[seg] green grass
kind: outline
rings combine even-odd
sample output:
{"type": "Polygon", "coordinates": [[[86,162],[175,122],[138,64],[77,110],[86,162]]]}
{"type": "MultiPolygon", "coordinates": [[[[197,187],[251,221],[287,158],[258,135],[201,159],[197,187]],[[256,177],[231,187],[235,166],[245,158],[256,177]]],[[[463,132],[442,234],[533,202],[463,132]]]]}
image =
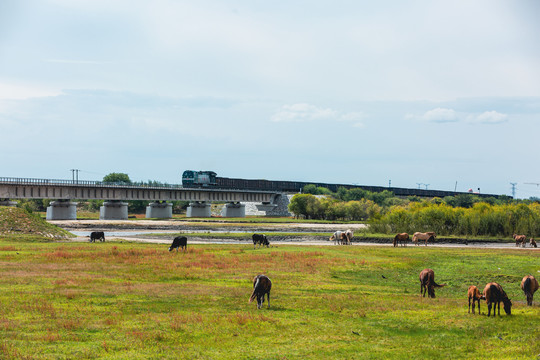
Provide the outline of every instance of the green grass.
{"type": "Polygon", "coordinates": [[[533,307],[527,307],[518,283],[525,274],[540,274],[540,252],[529,250],[457,249],[425,248],[280,246],[276,248],[254,250],[248,245],[193,245],[186,254],[168,252],[166,245],[124,243],[36,243],[14,241],[9,237],[0,237],[0,359],[317,359],[445,358],[522,359],[536,358],[540,353],[540,309],[537,298],[533,307]],[[467,313],[466,287],[473,284],[481,288],[489,281],[498,281],[514,301],[513,315],[491,318],[467,313]],[[252,278],[259,273],[266,273],[273,281],[271,308],[258,309],[247,302],[252,290],[252,278]],[[418,274],[425,267],[434,268],[437,282],[448,285],[436,291],[437,299],[420,298],[418,274]]]}

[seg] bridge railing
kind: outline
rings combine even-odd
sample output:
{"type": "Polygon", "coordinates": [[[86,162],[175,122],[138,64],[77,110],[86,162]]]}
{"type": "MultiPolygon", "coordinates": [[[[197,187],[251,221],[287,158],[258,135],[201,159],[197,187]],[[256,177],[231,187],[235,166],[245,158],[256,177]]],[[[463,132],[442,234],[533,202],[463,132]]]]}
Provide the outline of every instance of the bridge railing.
{"type": "Polygon", "coordinates": [[[32,178],[22,178],[0,177],[0,184],[9,184],[32,185],[61,185],[65,186],[76,185],[107,187],[124,187],[128,186],[133,187],[156,188],[182,188],[182,185],[160,184],[148,184],[141,182],[134,182],[130,183],[120,182],[105,182],[99,181],[77,180],[42,179],[32,178]]]}

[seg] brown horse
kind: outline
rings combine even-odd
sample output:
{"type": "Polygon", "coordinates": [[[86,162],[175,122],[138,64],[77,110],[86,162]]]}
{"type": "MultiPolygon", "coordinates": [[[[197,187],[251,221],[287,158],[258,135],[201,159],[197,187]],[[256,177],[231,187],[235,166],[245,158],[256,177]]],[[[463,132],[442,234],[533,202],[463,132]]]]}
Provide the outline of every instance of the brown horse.
{"type": "Polygon", "coordinates": [[[393,242],[393,246],[395,247],[399,244],[397,243],[401,243],[402,246],[406,246],[406,244],[409,240],[409,234],[407,233],[398,233],[394,238],[393,242]]]}
{"type": "Polygon", "coordinates": [[[513,234],[513,237],[516,243],[516,247],[520,246],[524,247],[525,245],[526,240],[526,236],[524,235],[513,234]]]}
{"type": "Polygon", "coordinates": [[[436,287],[442,287],[447,285],[445,284],[440,284],[435,283],[434,278],[434,271],[431,269],[426,269],[422,270],[419,276],[421,285],[421,293],[424,298],[427,290],[428,296],[428,297],[435,298],[435,294],[434,289],[436,287]]]}
{"type": "Polygon", "coordinates": [[[537,245],[534,239],[535,238],[530,238],[530,246],[533,247],[537,248],[537,245]]]}
{"type": "Polygon", "coordinates": [[[480,292],[476,286],[473,285],[468,288],[469,313],[470,313],[471,309],[471,299],[472,301],[472,312],[474,315],[475,311],[475,300],[478,304],[478,311],[479,315],[481,313],[480,306],[480,300],[485,298],[480,292]]]}
{"type": "Polygon", "coordinates": [[[495,308],[497,308],[499,317],[500,315],[500,302],[503,302],[504,310],[507,315],[511,315],[511,308],[512,304],[511,301],[500,285],[494,282],[486,284],[484,291],[484,295],[488,308],[488,317],[490,316],[492,305],[493,303],[493,313],[495,317],[495,308]]]}
{"type": "Polygon", "coordinates": [[[532,306],[533,298],[534,293],[539,289],[539,284],[537,280],[531,275],[530,275],[523,277],[521,284],[521,288],[523,291],[526,297],[527,301],[527,305],[532,306]]]}
{"type": "Polygon", "coordinates": [[[425,246],[427,246],[428,241],[434,241],[436,237],[436,236],[435,232],[429,232],[423,233],[419,232],[415,232],[413,235],[412,241],[416,244],[414,245],[419,245],[418,242],[420,240],[425,240],[425,246]]]}
{"type": "Polygon", "coordinates": [[[267,295],[268,304],[268,308],[270,308],[270,291],[272,286],[272,282],[267,276],[263,275],[257,275],[253,281],[253,285],[254,289],[249,301],[250,304],[256,297],[257,301],[257,308],[260,309],[264,301],[264,295],[267,295]]]}

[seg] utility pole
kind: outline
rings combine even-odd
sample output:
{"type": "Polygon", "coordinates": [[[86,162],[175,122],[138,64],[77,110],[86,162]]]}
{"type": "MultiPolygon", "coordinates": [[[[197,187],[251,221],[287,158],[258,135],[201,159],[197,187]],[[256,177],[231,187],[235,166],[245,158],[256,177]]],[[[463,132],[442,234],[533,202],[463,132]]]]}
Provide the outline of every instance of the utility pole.
{"type": "Polygon", "coordinates": [[[78,174],[80,170],[78,169],[70,169],[70,170],[72,173],[72,179],[73,183],[78,183],[78,174]]]}
{"type": "Polygon", "coordinates": [[[515,195],[516,187],[517,183],[510,183],[512,186],[512,196],[515,200],[515,195]]]}
{"type": "Polygon", "coordinates": [[[389,184],[388,187],[391,188],[391,180],[389,180],[389,184]]]}
{"type": "Polygon", "coordinates": [[[428,190],[428,186],[431,184],[423,184],[425,185],[425,189],[428,190]]]}
{"type": "Polygon", "coordinates": [[[458,181],[455,182],[455,187],[454,192],[457,192],[457,187],[458,181]]]}
{"type": "Polygon", "coordinates": [[[415,183],[418,185],[418,189],[420,189],[422,185],[425,185],[422,183],[415,183]]]}

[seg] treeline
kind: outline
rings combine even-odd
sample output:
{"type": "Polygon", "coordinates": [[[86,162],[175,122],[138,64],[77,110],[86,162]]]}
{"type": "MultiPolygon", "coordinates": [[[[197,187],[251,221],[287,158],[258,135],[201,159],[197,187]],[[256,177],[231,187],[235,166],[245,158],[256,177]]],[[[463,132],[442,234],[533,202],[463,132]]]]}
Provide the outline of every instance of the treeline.
{"type": "Polygon", "coordinates": [[[506,196],[494,197],[482,197],[472,194],[462,194],[442,198],[422,199],[417,197],[399,198],[389,191],[376,193],[357,188],[352,189],[340,188],[334,193],[325,188],[308,185],[303,190],[303,194],[295,195],[290,202],[289,209],[295,216],[311,219],[357,221],[367,221],[370,225],[370,232],[390,233],[425,231],[434,231],[441,235],[502,236],[507,237],[515,233],[527,234],[529,236],[540,236],[540,206],[538,199],[516,200],[506,196]]]}
{"type": "Polygon", "coordinates": [[[404,232],[413,233],[417,231],[434,231],[439,235],[480,236],[491,236],[510,237],[515,233],[531,236],[540,236],[540,204],[535,202],[499,205],[493,205],[481,202],[474,204],[471,208],[454,207],[444,204],[435,204],[428,202],[412,203],[407,206],[400,206],[393,208],[378,219],[374,219],[370,224],[370,230],[374,232],[387,233],[395,233],[404,232]]]}

